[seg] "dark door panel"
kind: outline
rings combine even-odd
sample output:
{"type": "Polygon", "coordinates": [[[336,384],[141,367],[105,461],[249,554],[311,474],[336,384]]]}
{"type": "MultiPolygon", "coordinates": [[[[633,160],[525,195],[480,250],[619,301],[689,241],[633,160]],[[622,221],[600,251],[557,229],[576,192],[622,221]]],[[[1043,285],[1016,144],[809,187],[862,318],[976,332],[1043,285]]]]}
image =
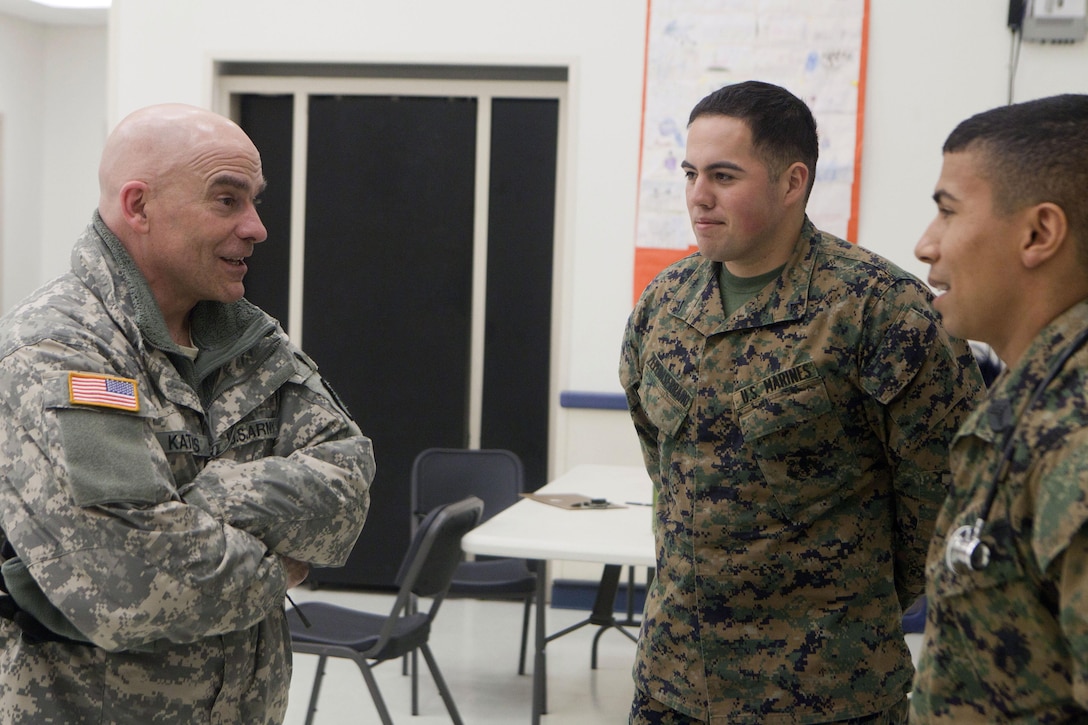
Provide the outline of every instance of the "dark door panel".
{"type": "Polygon", "coordinates": [[[263,171],[268,186],[261,195],[259,213],[268,233],[266,241],[258,245],[247,263],[249,268],[245,280],[246,298],[280,321],[282,326],[287,327],[290,248],[292,158],[291,149],[294,99],[292,95],[266,95],[246,94],[239,99],[240,114],[239,123],[247,132],[261,154],[263,171]]]}
{"type": "Polygon", "coordinates": [[[372,491],[372,512],[347,568],[314,573],[320,579],[369,586],[391,585],[409,538],[408,483],[414,455],[428,446],[466,446],[471,307],[476,117],[476,99],[354,96],[311,96],[310,107],[303,325],[305,346],[374,443],[377,471],[372,491]]]}
{"type": "Polygon", "coordinates": [[[526,490],[535,490],[546,482],[548,447],[548,408],[555,210],[558,101],[550,99],[496,99],[492,104],[492,122],[484,375],[480,447],[514,450],[524,462],[526,490]]]}

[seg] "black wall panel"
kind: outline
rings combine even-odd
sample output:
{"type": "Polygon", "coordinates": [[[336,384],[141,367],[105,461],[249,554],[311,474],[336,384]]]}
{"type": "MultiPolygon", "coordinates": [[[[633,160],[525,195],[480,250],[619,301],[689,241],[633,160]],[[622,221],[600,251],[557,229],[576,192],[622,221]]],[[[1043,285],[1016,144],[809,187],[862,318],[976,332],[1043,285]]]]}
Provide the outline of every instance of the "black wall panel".
{"type": "Polygon", "coordinates": [[[303,316],[304,344],[374,444],[378,470],[372,491],[371,515],[347,568],[315,573],[320,580],[368,586],[391,585],[409,538],[408,482],[412,460],[426,446],[466,446],[475,165],[476,103],[475,99],[359,96],[313,96],[310,103],[310,120],[303,316]]]}
{"type": "Polygon", "coordinates": [[[547,482],[548,410],[555,207],[558,101],[546,99],[495,99],[492,105],[492,119],[485,349],[481,448],[505,448],[519,453],[525,467],[527,489],[534,490],[547,482]]]}
{"type": "Polygon", "coordinates": [[[240,98],[240,124],[247,132],[261,154],[263,172],[268,185],[260,198],[259,214],[268,232],[266,241],[258,245],[247,263],[249,268],[245,280],[246,298],[279,320],[283,326],[287,327],[291,208],[293,96],[289,95],[245,95],[240,98]]]}

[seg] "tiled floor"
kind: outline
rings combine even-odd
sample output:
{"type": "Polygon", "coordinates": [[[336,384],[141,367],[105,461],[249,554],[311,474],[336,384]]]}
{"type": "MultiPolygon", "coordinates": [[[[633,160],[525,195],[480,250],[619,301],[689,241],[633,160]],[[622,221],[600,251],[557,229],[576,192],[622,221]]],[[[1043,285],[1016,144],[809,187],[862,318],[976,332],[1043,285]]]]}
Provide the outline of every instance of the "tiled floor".
{"type": "MultiPolygon", "coordinates": [[[[507,725],[530,722],[532,683],[532,638],[526,676],[517,674],[523,604],[516,602],[446,600],[436,618],[429,644],[466,725],[507,725]]],[[[541,720],[548,725],[614,725],[626,722],[633,691],[631,672],[635,644],[618,632],[608,632],[600,638],[597,670],[590,670],[590,653],[596,626],[587,626],[548,644],[548,714],[541,720]]],[[[342,725],[380,722],[364,681],[356,665],[348,660],[328,660],[314,725],[342,725]]],[[[421,657],[420,716],[411,716],[409,678],[402,676],[400,661],[382,663],[373,670],[391,716],[398,725],[433,725],[451,722],[421,657]]],[[[313,591],[305,586],[290,591],[295,602],[318,599],[375,612],[388,612],[392,604],[392,595],[364,594],[324,589],[313,591]]],[[[296,654],[286,725],[303,725],[317,657],[296,654]]],[[[548,609],[549,633],[585,619],[587,611],[548,609]]]]}
{"type": "MultiPolygon", "coordinates": [[[[431,647],[466,725],[508,725],[530,722],[531,675],[518,676],[517,665],[522,609],[521,603],[451,600],[443,603],[431,635],[431,647]]],[[[541,721],[546,725],[619,725],[626,723],[633,687],[630,673],[635,645],[618,632],[607,632],[600,639],[597,670],[590,669],[590,651],[597,627],[587,626],[548,644],[548,713],[541,721]]],[[[380,722],[361,674],[353,663],[345,660],[329,660],[314,725],[344,725],[380,722]]],[[[433,725],[451,722],[421,659],[420,716],[411,716],[409,678],[402,676],[400,662],[386,662],[374,670],[391,716],[398,725],[433,725]]],[[[376,612],[387,612],[393,603],[391,595],[365,594],[325,589],[313,591],[304,586],[290,592],[296,601],[319,599],[376,612]]],[[[297,654],[286,725],[303,725],[317,657],[297,654]]],[[[548,609],[548,632],[553,632],[584,619],[587,613],[574,610],[548,609]]],[[[920,635],[908,635],[908,643],[915,652],[920,635]]]]}

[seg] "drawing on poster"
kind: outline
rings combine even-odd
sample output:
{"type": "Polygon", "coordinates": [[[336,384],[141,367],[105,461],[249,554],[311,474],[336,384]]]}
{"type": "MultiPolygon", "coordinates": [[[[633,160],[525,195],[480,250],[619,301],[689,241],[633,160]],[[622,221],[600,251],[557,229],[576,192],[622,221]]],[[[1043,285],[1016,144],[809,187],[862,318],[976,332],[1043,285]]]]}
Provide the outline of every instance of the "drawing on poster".
{"type": "Polygon", "coordinates": [[[808,207],[809,216],[819,228],[847,239],[851,231],[857,158],[860,100],[863,96],[864,29],[867,18],[867,0],[809,0],[803,4],[788,0],[647,0],[649,14],[636,247],[636,296],[662,265],[695,249],[684,199],[684,177],[679,165],[685,153],[687,114],[700,98],[723,85],[753,79],[782,85],[812,107],[821,143],[815,183],[808,207]]]}

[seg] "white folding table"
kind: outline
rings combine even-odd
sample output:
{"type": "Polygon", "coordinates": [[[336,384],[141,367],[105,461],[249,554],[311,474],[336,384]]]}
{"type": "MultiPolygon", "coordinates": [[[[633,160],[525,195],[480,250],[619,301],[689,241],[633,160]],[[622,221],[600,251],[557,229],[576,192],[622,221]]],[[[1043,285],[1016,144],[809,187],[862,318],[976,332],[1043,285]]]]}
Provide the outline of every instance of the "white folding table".
{"type": "MultiPolygon", "coordinates": [[[[557,560],[590,562],[608,565],[656,567],[655,549],[652,531],[651,482],[644,468],[639,466],[580,465],[538,490],[535,494],[574,493],[607,500],[624,508],[587,508],[569,510],[527,498],[504,510],[464,536],[461,547],[471,554],[516,557],[540,561],[557,560]]],[[[532,725],[538,725],[546,707],[546,676],[545,649],[548,641],[575,629],[578,625],[551,636],[546,633],[545,600],[547,581],[545,565],[538,566],[532,716],[532,725]]]]}

